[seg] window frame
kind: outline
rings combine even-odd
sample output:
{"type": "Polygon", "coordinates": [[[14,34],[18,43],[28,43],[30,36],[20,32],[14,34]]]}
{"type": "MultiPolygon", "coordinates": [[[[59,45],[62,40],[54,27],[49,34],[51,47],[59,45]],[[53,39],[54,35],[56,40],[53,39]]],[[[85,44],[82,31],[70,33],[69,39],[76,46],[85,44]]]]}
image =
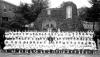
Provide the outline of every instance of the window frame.
{"type": "Polygon", "coordinates": [[[67,6],[66,9],[66,19],[67,19],[71,18],[72,20],[72,6],[67,6]]]}

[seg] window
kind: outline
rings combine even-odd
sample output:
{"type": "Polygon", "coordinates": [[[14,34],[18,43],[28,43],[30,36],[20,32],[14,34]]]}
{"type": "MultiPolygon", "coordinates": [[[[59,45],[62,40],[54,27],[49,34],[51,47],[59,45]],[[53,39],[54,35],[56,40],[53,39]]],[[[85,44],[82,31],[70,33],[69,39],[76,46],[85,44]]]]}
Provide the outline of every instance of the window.
{"type": "Polygon", "coordinates": [[[51,15],[51,10],[49,8],[47,11],[48,16],[49,15],[51,15]]]}
{"type": "Polygon", "coordinates": [[[4,12],[7,12],[7,9],[4,9],[4,12]]]}
{"type": "Polygon", "coordinates": [[[7,12],[7,9],[5,5],[4,4],[3,11],[6,12],[7,12]]]}
{"type": "Polygon", "coordinates": [[[8,17],[2,17],[2,20],[7,21],[8,21],[8,17]]]}
{"type": "Polygon", "coordinates": [[[71,18],[72,18],[72,7],[70,6],[69,5],[66,9],[66,19],[71,18]]]}

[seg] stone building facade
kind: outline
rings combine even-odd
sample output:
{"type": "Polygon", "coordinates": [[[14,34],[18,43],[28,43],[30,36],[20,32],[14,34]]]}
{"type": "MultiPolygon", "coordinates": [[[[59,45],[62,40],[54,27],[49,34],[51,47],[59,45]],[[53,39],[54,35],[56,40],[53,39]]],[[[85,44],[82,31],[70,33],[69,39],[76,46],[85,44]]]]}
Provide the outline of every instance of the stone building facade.
{"type": "Polygon", "coordinates": [[[49,28],[55,29],[59,29],[58,28],[62,30],[63,31],[70,31],[83,30],[80,28],[84,28],[83,27],[80,20],[79,16],[77,14],[77,6],[72,2],[65,2],[65,4],[64,2],[60,8],[52,8],[44,9],[37,19],[35,25],[36,23],[36,28],[39,30],[45,30],[49,28]]]}
{"type": "Polygon", "coordinates": [[[1,20],[0,24],[10,21],[14,19],[15,15],[14,11],[17,9],[17,6],[12,4],[5,1],[0,1],[0,22],[1,20]]]}

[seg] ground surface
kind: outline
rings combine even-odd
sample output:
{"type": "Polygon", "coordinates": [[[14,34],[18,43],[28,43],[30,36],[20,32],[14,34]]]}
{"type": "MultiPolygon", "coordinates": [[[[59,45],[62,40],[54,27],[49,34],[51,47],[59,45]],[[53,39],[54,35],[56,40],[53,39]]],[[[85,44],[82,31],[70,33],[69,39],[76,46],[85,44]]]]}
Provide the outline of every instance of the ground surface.
{"type": "Polygon", "coordinates": [[[0,53],[0,57],[100,57],[100,52],[97,52],[97,53],[93,55],[94,54],[35,54],[29,53],[31,54],[27,54],[23,53],[25,54],[19,53],[21,54],[17,53],[6,53],[1,51],[0,53]]]}
{"type": "Polygon", "coordinates": [[[12,54],[14,55],[10,54],[2,54],[1,52],[0,57],[100,57],[100,55],[82,55],[70,54],[22,54],[19,55],[15,54],[17,55],[12,54]]]}
{"type": "Polygon", "coordinates": [[[92,55],[80,54],[19,54],[7,53],[0,53],[0,57],[100,57],[100,55],[96,54],[97,55],[92,55]]]}

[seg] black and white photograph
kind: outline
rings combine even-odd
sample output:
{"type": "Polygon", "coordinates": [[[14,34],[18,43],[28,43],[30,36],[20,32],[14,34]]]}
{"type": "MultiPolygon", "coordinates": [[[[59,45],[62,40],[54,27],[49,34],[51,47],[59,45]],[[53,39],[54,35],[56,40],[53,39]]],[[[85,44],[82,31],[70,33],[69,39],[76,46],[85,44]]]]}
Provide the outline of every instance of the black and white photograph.
{"type": "Polygon", "coordinates": [[[0,57],[100,57],[100,0],[0,0],[0,57]]]}

